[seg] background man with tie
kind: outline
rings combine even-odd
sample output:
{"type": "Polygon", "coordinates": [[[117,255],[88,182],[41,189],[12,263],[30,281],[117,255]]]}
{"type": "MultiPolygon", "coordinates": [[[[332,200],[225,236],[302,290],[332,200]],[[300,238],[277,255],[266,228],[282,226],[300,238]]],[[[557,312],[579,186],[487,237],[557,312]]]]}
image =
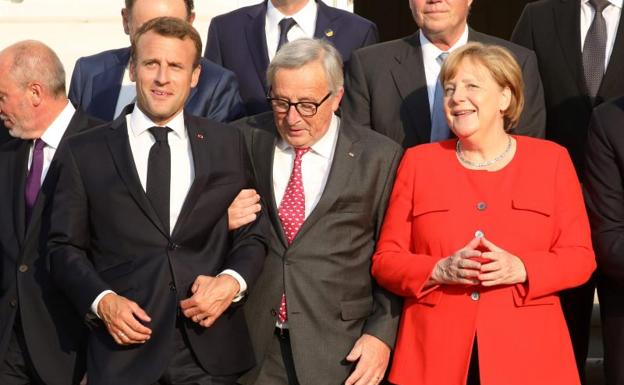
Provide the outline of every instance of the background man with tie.
{"type": "Polygon", "coordinates": [[[335,115],[343,94],[342,62],[336,49],[324,40],[300,39],[283,46],[269,66],[267,76],[271,90],[269,100],[274,111],[255,116],[239,123],[249,148],[259,194],[267,199],[267,210],[272,223],[269,252],[265,266],[254,291],[248,298],[245,309],[258,366],[238,382],[259,385],[378,384],[383,377],[394,342],[400,308],[396,298],[378,287],[370,276],[370,264],[396,169],[402,153],[400,146],[379,134],[357,126],[335,115]]]}
{"type": "Polygon", "coordinates": [[[441,66],[441,54],[450,52],[470,41],[500,45],[510,50],[522,68],[525,85],[525,106],[519,123],[514,133],[543,138],[545,117],[542,88],[534,54],[525,48],[498,38],[480,33],[468,27],[467,20],[472,0],[410,0],[409,4],[419,30],[411,36],[354,51],[347,71],[345,100],[342,109],[357,122],[389,137],[406,147],[448,138],[449,132],[442,109],[438,76],[441,66]]]}
{"type": "MultiPolygon", "coordinates": [[[[546,138],[561,144],[568,149],[580,178],[584,183],[584,168],[589,122],[593,108],[612,98],[624,94],[624,79],[622,72],[624,61],[624,25],[621,21],[622,0],[544,0],[527,4],[513,32],[512,41],[535,51],[544,86],[546,105],[546,138]]],[[[619,277],[612,279],[610,271],[600,264],[601,259],[598,254],[598,268],[597,273],[604,341],[605,365],[608,383],[618,383],[613,376],[622,370],[620,349],[615,346],[616,336],[621,334],[621,304],[624,294],[619,277]]],[[[591,314],[596,280],[592,279],[586,285],[561,293],[562,305],[572,339],[579,371],[583,380],[589,342],[591,314]]]]}
{"type": "MultiPolygon", "coordinates": [[[[78,59],[73,71],[69,93],[70,100],[94,116],[106,121],[110,121],[119,116],[126,105],[134,103],[136,95],[129,73],[130,47],[105,51],[78,59]]],[[[191,91],[185,107],[186,111],[192,115],[210,118],[222,122],[227,122],[242,117],[244,112],[235,76],[229,71],[203,58],[200,63],[202,69],[197,84],[191,91]]],[[[195,17],[193,0],[125,0],[125,7],[121,12],[125,33],[131,38],[143,23],[153,18],[165,16],[176,17],[192,23],[195,17]]]]}
{"type": "Polygon", "coordinates": [[[13,138],[0,147],[0,265],[0,383],[4,385],[31,384],[64,385],[78,383],[84,374],[85,329],[81,318],[58,288],[53,284],[45,248],[50,224],[49,211],[58,177],[56,152],[67,137],[100,123],[73,107],[67,99],[65,89],[65,72],[59,59],[50,48],[37,41],[22,41],[0,51],[0,119],[13,138]]]}
{"type": "Polygon", "coordinates": [[[243,140],[237,131],[216,122],[183,114],[184,104],[200,75],[201,39],[189,23],[176,18],[165,17],[147,21],[134,35],[130,67],[131,79],[136,82],[137,102],[111,123],[69,140],[61,156],[62,170],[53,209],[50,252],[55,279],[83,315],[95,314],[102,320],[90,335],[87,361],[89,384],[233,384],[240,373],[250,368],[254,362],[243,313],[231,303],[253,284],[261,270],[265,252],[262,212],[258,220],[233,232],[227,230],[227,207],[240,189],[250,186],[248,163],[243,140]]]}
{"type": "Polygon", "coordinates": [[[266,80],[266,68],[280,46],[285,42],[304,37],[311,38],[324,38],[335,46],[341,54],[344,61],[348,61],[353,50],[378,42],[378,32],[375,24],[355,14],[328,6],[320,0],[265,0],[259,4],[242,8],[213,18],[210,24],[204,57],[234,72],[239,80],[242,95],[248,115],[269,111],[270,107],[265,99],[268,91],[266,80]]]}

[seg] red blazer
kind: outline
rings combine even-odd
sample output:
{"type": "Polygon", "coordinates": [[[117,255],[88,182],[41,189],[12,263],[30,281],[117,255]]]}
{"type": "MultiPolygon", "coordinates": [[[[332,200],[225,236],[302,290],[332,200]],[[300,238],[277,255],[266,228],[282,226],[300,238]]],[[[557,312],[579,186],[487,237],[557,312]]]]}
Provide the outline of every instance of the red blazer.
{"type": "Polygon", "coordinates": [[[595,260],[590,238],[590,231],[578,180],[566,149],[550,142],[526,137],[517,137],[517,150],[514,158],[504,169],[494,172],[469,170],[461,166],[455,156],[455,140],[417,146],[406,152],[399,169],[372,267],[372,273],[380,285],[406,298],[390,376],[391,381],[398,384],[465,385],[474,336],[478,341],[481,382],[485,384],[526,385],[579,384],[572,349],[557,292],[585,283],[595,268],[595,260]],[[490,241],[520,258],[525,265],[528,281],[523,284],[486,288],[479,286],[441,285],[422,289],[437,261],[466,245],[480,229],[490,241]]]}

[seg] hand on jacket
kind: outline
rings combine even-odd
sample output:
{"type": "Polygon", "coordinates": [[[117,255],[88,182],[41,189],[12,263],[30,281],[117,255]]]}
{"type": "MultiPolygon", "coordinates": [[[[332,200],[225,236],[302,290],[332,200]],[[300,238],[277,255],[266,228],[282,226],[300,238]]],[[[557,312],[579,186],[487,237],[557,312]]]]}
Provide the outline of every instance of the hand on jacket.
{"type": "Polygon", "coordinates": [[[180,302],[180,306],[184,315],[188,318],[204,327],[210,327],[216,320],[231,304],[234,298],[238,293],[240,289],[240,285],[235,278],[226,274],[215,277],[201,275],[197,277],[191,289],[192,296],[180,302]]]}
{"type": "Polygon", "coordinates": [[[228,230],[235,230],[247,224],[252,222],[256,219],[257,213],[261,210],[260,201],[260,197],[254,189],[242,189],[228,208],[228,230]]]}
{"type": "Polygon", "coordinates": [[[510,284],[524,283],[527,279],[527,275],[525,267],[522,261],[516,256],[502,249],[483,237],[481,240],[481,246],[488,250],[482,253],[483,258],[491,260],[491,262],[483,263],[481,266],[478,278],[483,286],[509,285],[510,284]]]}
{"type": "Polygon", "coordinates": [[[390,349],[385,343],[376,337],[364,333],[356,342],[350,353],[346,358],[347,361],[353,362],[357,361],[355,369],[347,379],[344,385],[376,385],[380,383],[384,376],[389,361],[390,349]]]}
{"type": "Polygon", "coordinates": [[[456,284],[475,285],[480,283],[477,277],[480,275],[481,263],[472,259],[482,255],[481,251],[477,250],[481,242],[480,238],[476,237],[465,246],[450,256],[442,259],[437,262],[434,268],[428,285],[439,284],[456,284]]]}
{"type": "Polygon", "coordinates": [[[118,345],[127,345],[144,343],[150,338],[151,330],[139,322],[141,321],[150,323],[151,319],[147,314],[138,304],[114,293],[108,293],[100,301],[97,308],[99,317],[103,320],[110,334],[118,345]]]}

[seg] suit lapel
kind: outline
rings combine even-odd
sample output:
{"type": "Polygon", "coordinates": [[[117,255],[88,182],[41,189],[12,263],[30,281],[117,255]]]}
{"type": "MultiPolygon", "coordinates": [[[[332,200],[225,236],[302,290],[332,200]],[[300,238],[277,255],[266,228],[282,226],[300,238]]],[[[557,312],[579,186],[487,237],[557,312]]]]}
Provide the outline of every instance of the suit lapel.
{"type": "Polygon", "coordinates": [[[108,145],[118,173],[125,184],[130,194],[145,214],[166,237],[170,237],[169,236],[148,199],[142,186],[136,168],[129,143],[128,134],[128,128],[126,124],[126,114],[132,111],[132,107],[127,107],[116,120],[111,123],[111,127],[106,136],[108,145]]]}
{"type": "Polygon", "coordinates": [[[294,241],[291,247],[295,245],[305,234],[311,228],[330,210],[337,198],[341,196],[349,180],[353,169],[358,161],[360,152],[357,144],[358,139],[355,133],[349,129],[349,126],[344,124],[344,120],[342,120],[340,126],[335,152],[327,182],[320,199],[316,206],[305,221],[294,241]]]}
{"type": "Polygon", "coordinates": [[[411,132],[406,135],[414,135],[418,138],[417,143],[425,143],[429,142],[431,133],[431,121],[426,79],[418,32],[405,40],[406,44],[404,50],[395,56],[396,62],[391,71],[395,84],[404,102],[402,109],[409,117],[410,124],[408,130],[411,132]]]}
{"type": "Polygon", "coordinates": [[[331,42],[334,40],[334,35],[332,27],[333,26],[332,21],[333,21],[329,11],[329,7],[319,0],[317,3],[317,19],[316,21],[314,37],[320,39],[325,39],[331,42]]]}
{"type": "Polygon", "coordinates": [[[14,219],[14,223],[18,240],[21,248],[24,241],[26,231],[25,214],[25,185],[28,169],[28,161],[30,146],[30,141],[23,141],[16,153],[14,168],[14,173],[15,188],[13,196],[14,219]]]}
{"type": "Polygon", "coordinates": [[[120,52],[116,57],[117,61],[115,64],[93,78],[93,83],[92,88],[96,90],[102,90],[97,94],[93,95],[91,105],[92,107],[90,111],[92,115],[102,117],[112,121],[123,79],[124,72],[128,64],[130,56],[130,50],[129,48],[120,52]]]}
{"type": "Polygon", "coordinates": [[[211,152],[207,150],[203,143],[206,137],[205,132],[195,124],[195,120],[190,116],[185,114],[185,122],[192,154],[194,169],[194,178],[192,183],[186,196],[177,220],[172,232],[172,237],[175,238],[177,234],[183,227],[186,220],[192,211],[199,197],[205,190],[210,170],[210,165],[215,163],[215,160],[210,159],[211,152]]]}
{"type": "Polygon", "coordinates": [[[624,78],[621,74],[622,66],[624,63],[624,41],[624,21],[621,17],[618,27],[613,48],[606,71],[601,83],[598,93],[599,99],[606,100],[619,95],[624,87],[624,78]]]}
{"type": "Polygon", "coordinates": [[[266,7],[266,0],[265,3],[250,11],[249,16],[251,20],[245,27],[245,32],[247,43],[257,74],[266,94],[268,91],[265,78],[265,74],[269,63],[265,29],[266,7]]]}
{"type": "Polygon", "coordinates": [[[565,56],[565,61],[574,79],[577,79],[577,85],[582,94],[587,95],[588,93],[583,74],[582,51],[580,39],[580,8],[578,0],[560,0],[560,2],[552,9],[559,41],[565,56]]]}

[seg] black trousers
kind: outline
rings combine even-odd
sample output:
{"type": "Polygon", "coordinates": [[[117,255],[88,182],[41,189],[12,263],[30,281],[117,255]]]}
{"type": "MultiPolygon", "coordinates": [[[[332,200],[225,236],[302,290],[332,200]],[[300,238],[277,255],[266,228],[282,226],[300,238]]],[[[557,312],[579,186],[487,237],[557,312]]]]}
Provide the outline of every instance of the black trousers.
{"type": "Polygon", "coordinates": [[[185,330],[178,325],[175,330],[175,351],[164,373],[161,377],[154,385],[235,385],[239,375],[217,376],[208,374],[201,366],[190,348],[190,344],[186,335],[185,330]]]}
{"type": "Polygon", "coordinates": [[[478,346],[476,337],[475,337],[472,350],[467,379],[466,385],[480,385],[479,361],[478,356],[478,346]]]}
{"type": "Polygon", "coordinates": [[[0,384],[5,385],[45,385],[37,373],[28,353],[19,317],[17,315],[14,323],[10,341],[4,360],[0,364],[0,384]]]}

